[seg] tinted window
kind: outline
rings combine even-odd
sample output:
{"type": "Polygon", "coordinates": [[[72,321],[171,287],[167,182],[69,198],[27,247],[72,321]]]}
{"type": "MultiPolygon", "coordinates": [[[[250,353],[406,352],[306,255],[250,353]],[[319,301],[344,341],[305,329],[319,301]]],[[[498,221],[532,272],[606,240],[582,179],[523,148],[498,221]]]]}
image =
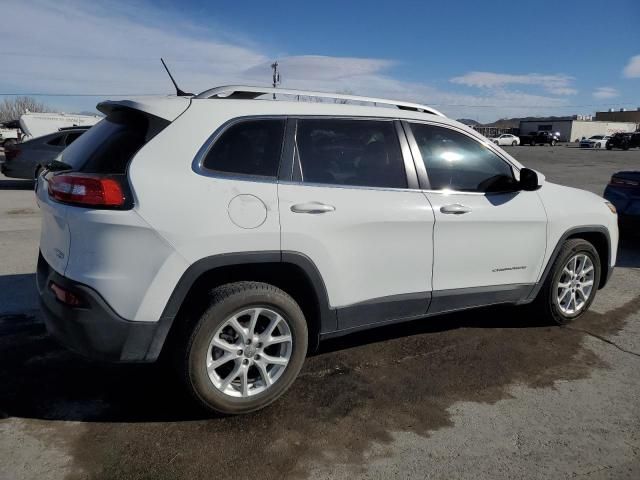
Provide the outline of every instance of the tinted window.
{"type": "Polygon", "coordinates": [[[423,158],[431,186],[433,190],[447,189],[459,191],[482,192],[513,190],[516,184],[511,167],[507,163],[486,147],[469,136],[450,129],[436,126],[412,123],[411,127],[423,158]]]}
{"type": "Polygon", "coordinates": [[[55,146],[60,146],[64,145],[64,144],[63,140],[65,136],[64,134],[60,134],[55,136],[46,142],[48,145],[55,146]]]}
{"type": "Polygon", "coordinates": [[[303,182],[360,186],[395,188],[407,188],[407,183],[403,160],[394,124],[390,121],[346,120],[335,119],[325,120],[308,119],[298,121],[297,142],[303,182]]]}
{"type": "Polygon", "coordinates": [[[209,151],[203,163],[204,168],[228,173],[277,177],[284,132],[285,121],[278,119],[244,121],[229,127],[215,143],[209,151]]]}
{"type": "Polygon", "coordinates": [[[166,120],[139,112],[126,110],[114,112],[86,131],[75,141],[60,154],[57,160],[66,164],[74,170],[89,173],[98,173],[121,174],[125,173],[128,163],[140,148],[170,123],[166,120]]]}
{"type": "Polygon", "coordinates": [[[65,145],[67,146],[74,142],[83,132],[71,132],[73,133],[68,133],[65,139],[65,145]]]}

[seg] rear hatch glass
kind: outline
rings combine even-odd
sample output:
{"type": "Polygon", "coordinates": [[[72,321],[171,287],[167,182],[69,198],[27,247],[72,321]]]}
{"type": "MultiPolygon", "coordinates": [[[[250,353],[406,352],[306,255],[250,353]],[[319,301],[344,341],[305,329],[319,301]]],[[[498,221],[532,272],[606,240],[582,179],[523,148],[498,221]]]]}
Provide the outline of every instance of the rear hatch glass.
{"type": "Polygon", "coordinates": [[[124,109],[112,112],[104,119],[90,129],[63,151],[56,159],[56,170],[68,169],[85,173],[124,174],[130,161],[138,150],[168,125],[170,121],[147,114],[133,110],[124,109]]]}

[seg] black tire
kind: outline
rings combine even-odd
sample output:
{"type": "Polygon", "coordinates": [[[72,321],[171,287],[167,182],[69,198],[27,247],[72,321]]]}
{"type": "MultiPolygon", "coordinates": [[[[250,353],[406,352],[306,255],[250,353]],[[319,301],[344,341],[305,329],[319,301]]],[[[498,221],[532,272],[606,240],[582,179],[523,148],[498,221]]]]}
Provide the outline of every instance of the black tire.
{"type": "Polygon", "coordinates": [[[498,146],[500,145],[499,141],[495,140],[497,141],[494,141],[494,144],[498,146]]]}
{"type": "Polygon", "coordinates": [[[606,145],[606,149],[608,150],[612,150],[613,146],[611,144],[607,143],[606,145]]]}
{"type": "Polygon", "coordinates": [[[297,303],[285,292],[269,284],[256,282],[238,282],[220,286],[211,292],[209,306],[195,323],[191,331],[187,332],[176,357],[177,367],[188,389],[199,403],[209,410],[221,414],[239,414],[248,413],[265,407],[282,395],[294,381],[303,365],[306,356],[308,343],[308,330],[304,315],[297,303]],[[287,322],[292,338],[290,359],[284,370],[271,386],[261,393],[245,397],[233,397],[224,393],[215,386],[209,377],[206,365],[210,342],[213,336],[227,319],[237,312],[252,307],[266,307],[277,312],[287,322]]]}
{"type": "Polygon", "coordinates": [[[572,239],[565,242],[561,248],[537,297],[532,306],[537,313],[541,313],[547,318],[560,325],[565,325],[570,323],[583,314],[588,310],[595,296],[600,281],[601,269],[600,259],[597,251],[591,243],[582,239],[572,239]],[[593,287],[587,300],[584,307],[577,313],[570,315],[566,314],[560,310],[556,294],[558,282],[569,259],[578,253],[582,253],[590,257],[594,267],[593,287]]]}
{"type": "Polygon", "coordinates": [[[3,143],[3,147],[5,147],[12,146],[17,144],[17,140],[13,139],[8,139],[3,143]]]}
{"type": "Polygon", "coordinates": [[[517,144],[517,141],[513,141],[511,145],[514,146],[518,145],[517,144]]]}
{"type": "Polygon", "coordinates": [[[36,182],[38,178],[43,169],[44,168],[40,165],[39,164],[35,171],[34,175],[34,179],[36,182]]]}
{"type": "Polygon", "coordinates": [[[531,146],[536,146],[536,144],[535,140],[531,140],[530,145],[531,146]]]}
{"type": "Polygon", "coordinates": [[[557,142],[555,141],[557,140],[553,140],[550,142],[550,146],[555,146],[557,142]]]}
{"type": "Polygon", "coordinates": [[[630,150],[628,149],[630,148],[628,143],[625,142],[622,146],[622,149],[626,151],[626,150],[630,150]]]}

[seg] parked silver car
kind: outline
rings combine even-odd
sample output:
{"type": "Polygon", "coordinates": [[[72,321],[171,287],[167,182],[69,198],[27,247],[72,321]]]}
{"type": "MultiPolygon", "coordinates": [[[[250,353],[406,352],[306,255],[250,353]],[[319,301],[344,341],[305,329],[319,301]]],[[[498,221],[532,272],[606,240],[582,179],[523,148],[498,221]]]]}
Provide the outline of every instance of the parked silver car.
{"type": "Polygon", "coordinates": [[[61,152],[87,130],[87,127],[74,127],[70,128],[66,128],[54,133],[35,138],[26,142],[5,146],[5,161],[0,167],[3,174],[9,177],[25,179],[32,179],[36,178],[41,169],[53,160],[61,152]]]}

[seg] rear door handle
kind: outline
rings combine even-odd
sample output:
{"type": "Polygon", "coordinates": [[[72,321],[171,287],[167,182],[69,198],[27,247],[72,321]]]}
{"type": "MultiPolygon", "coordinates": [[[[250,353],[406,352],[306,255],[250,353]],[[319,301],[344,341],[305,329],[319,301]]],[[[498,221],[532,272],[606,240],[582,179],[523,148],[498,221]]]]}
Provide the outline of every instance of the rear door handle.
{"type": "Polygon", "coordinates": [[[325,204],[318,202],[308,202],[304,203],[298,204],[291,206],[291,211],[295,213],[320,214],[332,212],[335,211],[335,207],[330,205],[325,204]]]}
{"type": "Polygon", "coordinates": [[[464,205],[458,204],[453,204],[449,205],[445,205],[440,208],[441,213],[446,214],[451,214],[458,215],[468,213],[472,211],[471,208],[464,205]]]}

